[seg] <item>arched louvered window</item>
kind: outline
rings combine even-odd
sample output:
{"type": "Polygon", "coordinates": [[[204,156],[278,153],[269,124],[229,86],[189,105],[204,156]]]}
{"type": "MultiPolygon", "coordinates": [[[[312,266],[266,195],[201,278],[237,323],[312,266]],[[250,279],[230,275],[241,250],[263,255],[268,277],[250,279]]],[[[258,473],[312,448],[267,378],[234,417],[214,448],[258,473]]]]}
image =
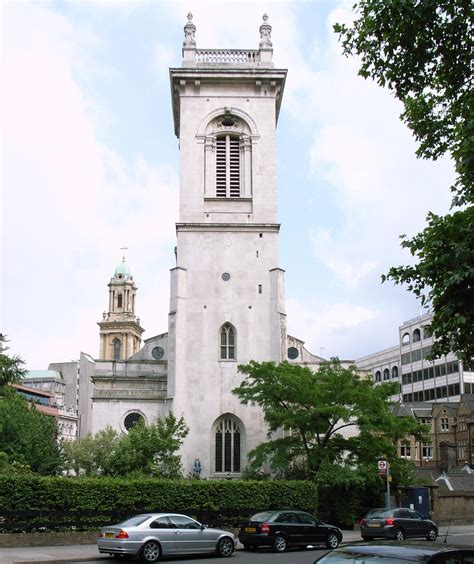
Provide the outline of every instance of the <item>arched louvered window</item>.
{"type": "Polygon", "coordinates": [[[120,339],[116,338],[113,341],[113,359],[116,360],[121,360],[121,343],[120,339]]]}
{"type": "Polygon", "coordinates": [[[123,306],[123,297],[121,293],[119,293],[117,297],[117,306],[118,308],[122,308],[123,306]]]}
{"type": "Polygon", "coordinates": [[[215,472],[241,472],[241,429],[238,421],[228,415],[217,424],[215,435],[215,472]]]}
{"type": "Polygon", "coordinates": [[[235,350],[236,342],[235,335],[235,331],[231,324],[227,323],[221,328],[220,335],[220,358],[223,360],[236,360],[235,350]]]}
{"type": "Polygon", "coordinates": [[[237,198],[241,196],[241,186],[240,173],[241,169],[240,160],[240,140],[238,136],[227,134],[216,137],[216,197],[223,198],[237,198]]]}

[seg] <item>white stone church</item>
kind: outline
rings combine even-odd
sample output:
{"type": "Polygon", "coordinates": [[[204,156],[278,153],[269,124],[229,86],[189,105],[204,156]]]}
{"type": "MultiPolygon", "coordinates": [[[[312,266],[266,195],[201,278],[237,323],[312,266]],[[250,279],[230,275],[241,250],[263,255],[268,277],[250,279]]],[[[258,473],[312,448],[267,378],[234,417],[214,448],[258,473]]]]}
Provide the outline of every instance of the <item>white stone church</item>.
{"type": "Polygon", "coordinates": [[[251,361],[288,361],[315,367],[322,359],[305,350],[304,342],[287,335],[285,307],[284,272],[279,265],[279,225],[278,221],[275,135],[287,71],[275,68],[272,59],[271,27],[264,14],[258,50],[197,49],[195,38],[196,28],[189,13],[185,28],[182,67],[170,69],[174,129],[180,143],[180,194],[179,221],[176,225],[176,265],[171,271],[168,332],[140,342],[143,331],[135,309],[136,284],[125,259],[117,267],[109,285],[108,311],[100,322],[100,358],[96,360],[83,353],[78,365],[79,387],[80,436],[97,432],[109,425],[125,433],[140,417],[149,423],[172,410],[178,416],[183,415],[190,430],[182,449],[184,473],[190,473],[196,456],[201,460],[203,478],[239,478],[247,463],[247,453],[267,438],[267,428],[260,408],[242,405],[231,392],[243,380],[237,366],[251,361]]]}

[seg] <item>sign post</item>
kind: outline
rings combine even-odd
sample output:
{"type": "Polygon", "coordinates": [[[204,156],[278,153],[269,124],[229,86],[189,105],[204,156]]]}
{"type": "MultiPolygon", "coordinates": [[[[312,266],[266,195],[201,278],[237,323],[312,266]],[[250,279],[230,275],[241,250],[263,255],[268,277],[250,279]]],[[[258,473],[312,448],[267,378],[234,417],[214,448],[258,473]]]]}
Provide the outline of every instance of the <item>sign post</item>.
{"type": "Polygon", "coordinates": [[[390,510],[390,479],[389,466],[388,461],[384,460],[378,460],[378,474],[383,477],[386,477],[386,507],[390,510]]]}

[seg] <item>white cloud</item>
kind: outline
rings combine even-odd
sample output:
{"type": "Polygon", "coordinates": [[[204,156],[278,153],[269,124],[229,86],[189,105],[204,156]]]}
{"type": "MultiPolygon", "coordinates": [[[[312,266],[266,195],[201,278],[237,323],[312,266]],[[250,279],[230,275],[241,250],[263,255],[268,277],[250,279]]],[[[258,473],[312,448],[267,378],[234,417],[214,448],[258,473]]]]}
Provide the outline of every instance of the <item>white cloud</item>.
{"type": "MultiPolygon", "coordinates": [[[[174,223],[177,213],[177,173],[169,166],[148,163],[143,156],[136,155],[131,167],[116,153],[98,139],[96,126],[107,122],[98,103],[86,94],[87,70],[91,68],[89,62],[98,43],[92,35],[81,33],[68,19],[51,11],[48,4],[18,4],[8,6],[8,33],[4,40],[3,60],[4,160],[3,176],[5,213],[3,225],[5,248],[3,255],[3,329],[12,339],[12,348],[22,352],[32,368],[42,368],[52,361],[76,357],[80,348],[95,355],[98,348],[98,332],[93,330],[107,301],[107,283],[119,258],[119,247],[127,243],[132,269],[150,274],[151,281],[159,275],[150,271],[164,255],[162,266],[167,275],[173,259],[174,223]]],[[[150,288],[149,326],[153,331],[152,314],[156,298],[150,288]]],[[[168,302],[166,293],[161,299],[166,309],[168,302]]]]}

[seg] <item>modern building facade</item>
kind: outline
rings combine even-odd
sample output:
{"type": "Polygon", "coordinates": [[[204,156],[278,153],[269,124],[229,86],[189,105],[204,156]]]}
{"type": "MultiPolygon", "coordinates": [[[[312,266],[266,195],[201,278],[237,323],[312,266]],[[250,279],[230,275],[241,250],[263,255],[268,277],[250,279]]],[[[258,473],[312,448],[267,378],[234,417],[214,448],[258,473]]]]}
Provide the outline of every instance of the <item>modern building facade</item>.
{"type": "Polygon", "coordinates": [[[400,385],[400,392],[394,399],[407,403],[420,402],[434,402],[438,403],[459,402],[461,395],[474,393],[474,374],[469,366],[464,366],[457,358],[455,354],[451,353],[433,361],[427,359],[433,344],[433,339],[430,326],[432,317],[430,313],[407,321],[399,327],[399,343],[391,348],[357,359],[355,363],[359,369],[369,372],[376,384],[388,381],[397,381],[400,385]]]}

